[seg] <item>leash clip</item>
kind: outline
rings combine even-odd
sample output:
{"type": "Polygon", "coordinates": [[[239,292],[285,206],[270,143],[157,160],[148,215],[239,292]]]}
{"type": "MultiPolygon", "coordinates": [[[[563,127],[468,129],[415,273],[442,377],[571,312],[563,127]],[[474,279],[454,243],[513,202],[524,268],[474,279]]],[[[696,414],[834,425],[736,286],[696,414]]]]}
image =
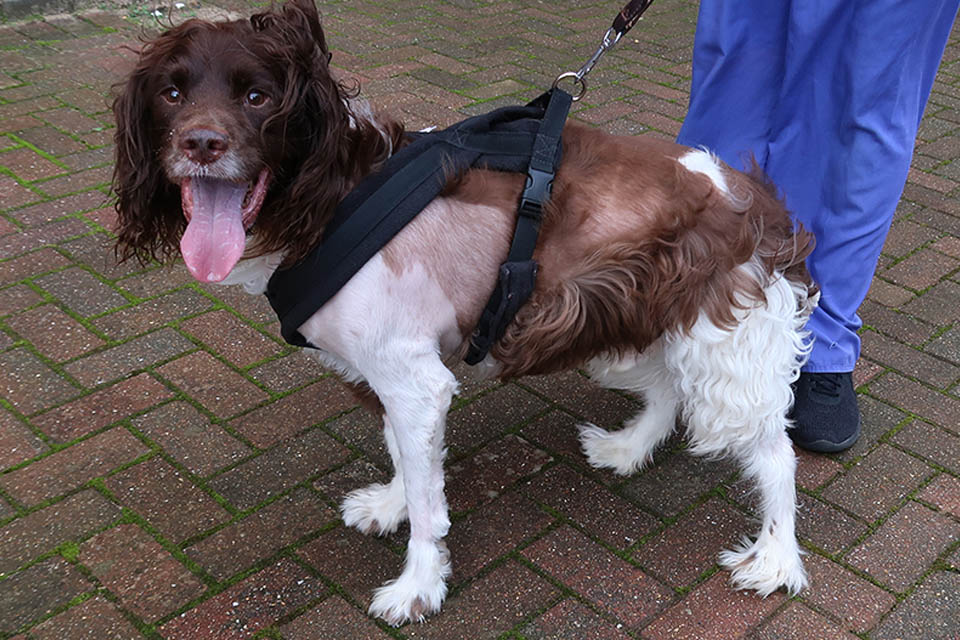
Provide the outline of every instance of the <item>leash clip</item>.
{"type": "Polygon", "coordinates": [[[606,32],[599,47],[591,57],[576,73],[577,77],[582,81],[584,77],[588,74],[603,55],[617,44],[625,33],[622,31],[618,31],[611,27],[606,32]]]}
{"type": "Polygon", "coordinates": [[[654,0],[630,0],[613,21],[613,25],[606,32],[599,47],[585,64],[577,72],[566,72],[559,75],[553,82],[552,88],[556,89],[561,81],[572,80],[579,86],[579,91],[573,96],[573,100],[577,101],[585,95],[587,89],[586,76],[604,54],[615,46],[627,31],[632,28],[654,0]]]}
{"type": "Polygon", "coordinates": [[[552,84],[552,88],[556,89],[561,81],[571,79],[579,86],[579,91],[573,95],[573,100],[578,101],[586,92],[587,88],[585,76],[589,73],[602,56],[616,45],[625,33],[617,31],[611,26],[604,35],[601,44],[587,62],[577,72],[566,72],[559,75],[552,84]]]}

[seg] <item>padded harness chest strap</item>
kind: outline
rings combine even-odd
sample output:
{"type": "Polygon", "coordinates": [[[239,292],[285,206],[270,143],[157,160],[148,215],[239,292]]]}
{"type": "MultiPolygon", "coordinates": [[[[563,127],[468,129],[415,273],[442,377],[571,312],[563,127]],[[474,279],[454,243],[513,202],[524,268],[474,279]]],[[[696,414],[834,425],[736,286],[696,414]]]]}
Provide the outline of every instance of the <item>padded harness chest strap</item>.
{"type": "MultiPolygon", "coordinates": [[[[289,344],[313,348],[297,329],[328,301],[384,246],[444,189],[448,177],[473,166],[528,174],[527,186],[521,199],[517,228],[506,264],[530,262],[524,269],[536,271],[532,258],[542,210],[560,153],[560,134],[570,103],[570,95],[554,89],[524,107],[507,107],[462,121],[440,132],[414,137],[413,142],[392,156],[381,170],[362,181],[340,204],[321,244],[292,268],[275,271],[268,284],[266,294],[281,323],[281,334],[289,344]],[[548,114],[555,123],[546,127],[548,114]]],[[[475,353],[474,340],[483,339],[481,360],[532,290],[533,278],[504,277],[501,267],[501,276],[484,316],[494,305],[493,320],[486,329],[483,320],[471,343],[471,354],[475,353]]]]}

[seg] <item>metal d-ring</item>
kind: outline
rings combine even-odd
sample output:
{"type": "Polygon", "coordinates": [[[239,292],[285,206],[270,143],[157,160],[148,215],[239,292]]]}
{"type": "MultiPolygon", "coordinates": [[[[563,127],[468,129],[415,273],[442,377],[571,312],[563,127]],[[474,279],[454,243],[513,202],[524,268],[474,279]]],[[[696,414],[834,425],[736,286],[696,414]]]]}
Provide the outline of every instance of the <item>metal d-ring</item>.
{"type": "Polygon", "coordinates": [[[617,31],[612,26],[604,35],[601,44],[587,62],[577,72],[567,72],[559,75],[552,85],[555,89],[560,81],[571,78],[580,85],[580,92],[572,99],[575,101],[581,99],[586,92],[587,87],[585,77],[592,69],[597,62],[606,52],[614,47],[622,37],[623,32],[617,31]]]}
{"type": "Polygon", "coordinates": [[[576,72],[567,72],[560,75],[554,80],[552,88],[556,89],[562,80],[571,79],[581,87],[577,95],[573,97],[574,101],[579,100],[586,92],[587,87],[585,77],[604,54],[615,46],[626,32],[630,30],[654,0],[630,0],[627,4],[615,18],[612,25],[606,32],[599,47],[585,64],[576,72]]]}
{"type": "Polygon", "coordinates": [[[556,77],[552,85],[553,90],[557,88],[561,81],[569,79],[573,79],[574,83],[579,85],[579,92],[571,98],[574,101],[579,101],[585,94],[587,89],[586,80],[577,72],[565,72],[556,77]]]}

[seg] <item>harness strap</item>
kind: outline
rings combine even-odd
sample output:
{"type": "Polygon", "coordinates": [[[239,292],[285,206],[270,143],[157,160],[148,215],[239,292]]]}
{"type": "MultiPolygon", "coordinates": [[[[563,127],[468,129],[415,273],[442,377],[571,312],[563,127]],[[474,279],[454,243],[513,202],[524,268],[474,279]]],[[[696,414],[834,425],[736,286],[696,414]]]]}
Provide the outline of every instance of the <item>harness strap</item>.
{"type": "Polygon", "coordinates": [[[536,143],[539,120],[544,113],[542,97],[524,107],[507,107],[463,121],[443,131],[419,137],[388,160],[381,171],[367,178],[341,202],[320,246],[292,268],[276,271],[268,283],[266,294],[281,323],[281,334],[288,343],[303,347],[312,347],[298,331],[299,327],[331,298],[391,239],[442,191],[449,170],[457,171],[478,164],[493,169],[516,172],[526,171],[536,143]]]}
{"type": "Polygon", "coordinates": [[[543,206],[550,197],[556,167],[559,163],[561,152],[561,135],[572,101],[571,95],[561,90],[550,91],[547,107],[536,136],[527,174],[527,180],[518,208],[519,216],[515,233],[507,261],[523,260],[532,258],[542,216],[543,206]]]}
{"type": "Polygon", "coordinates": [[[473,334],[464,361],[471,365],[481,362],[495,343],[500,339],[509,323],[534,290],[538,266],[532,258],[538,237],[544,205],[550,196],[556,168],[560,161],[562,130],[572,102],[572,95],[555,88],[540,98],[547,100],[546,110],[537,132],[527,171],[527,181],[519,202],[517,223],[507,259],[500,267],[498,281],[473,334]]]}
{"type": "Polygon", "coordinates": [[[387,241],[401,230],[418,211],[413,211],[410,216],[391,215],[394,203],[408,197],[435,178],[443,163],[444,149],[438,145],[427,149],[392,177],[339,226],[335,233],[323,242],[324,251],[311,253],[308,258],[286,272],[283,281],[271,279],[266,293],[281,320],[281,333],[288,343],[306,347],[311,346],[297,329],[342,288],[385,244],[384,237],[387,241]],[[298,291],[287,294],[281,290],[281,281],[297,287],[298,291]],[[296,303],[291,306],[283,306],[283,299],[296,303]]]}

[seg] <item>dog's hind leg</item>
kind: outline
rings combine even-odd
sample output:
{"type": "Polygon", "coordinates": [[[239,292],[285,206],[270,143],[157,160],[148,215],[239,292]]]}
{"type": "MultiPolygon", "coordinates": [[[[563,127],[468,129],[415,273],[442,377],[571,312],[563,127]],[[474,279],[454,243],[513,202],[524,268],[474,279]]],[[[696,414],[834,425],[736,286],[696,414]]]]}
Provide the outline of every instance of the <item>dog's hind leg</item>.
{"type": "Polygon", "coordinates": [[[451,574],[448,551],[442,541],[450,526],[447,505],[443,490],[443,440],[446,416],[456,385],[456,379],[442,363],[433,348],[417,349],[415,345],[407,345],[414,353],[406,353],[402,359],[392,359],[366,376],[385,408],[394,436],[397,476],[403,488],[410,528],[405,565],[401,575],[376,590],[369,611],[393,625],[419,620],[439,610],[446,593],[445,579],[451,574]]]}
{"type": "Polygon", "coordinates": [[[407,519],[407,510],[400,456],[394,429],[388,416],[384,414],[384,436],[394,469],[394,476],[388,484],[375,483],[363,488],[352,491],[345,497],[341,505],[341,511],[345,525],[355,528],[366,534],[375,533],[381,536],[396,531],[401,522],[407,519]]]}
{"type": "Polygon", "coordinates": [[[796,499],[794,475],[796,462],[791,443],[785,431],[764,436],[736,456],[740,462],[745,476],[755,481],[761,496],[762,529],[754,543],[745,537],[738,549],[721,552],[719,559],[721,564],[732,572],[731,578],[736,588],[756,590],[763,597],[784,585],[791,594],[796,594],[806,586],[807,582],[794,532],[796,499]]]}
{"type": "Polygon", "coordinates": [[[731,571],[733,585],[767,595],[784,585],[792,594],[801,590],[807,583],[795,534],[795,457],[786,430],[788,423],[786,415],[792,401],[791,381],[795,380],[808,348],[804,343],[805,289],[794,289],[786,279],[780,277],[765,288],[766,302],[738,312],[740,322],[730,330],[717,327],[703,315],[688,334],[667,337],[666,365],[679,374],[683,418],[687,426],[691,453],[712,456],[732,454],[740,463],[745,476],[755,482],[761,496],[762,528],[755,542],[745,541],[738,549],[721,554],[720,563],[731,571]]]}
{"type": "Polygon", "coordinates": [[[587,364],[587,371],[593,381],[604,387],[624,390],[642,397],[646,403],[644,409],[634,417],[627,421],[622,430],[608,431],[590,423],[579,426],[581,445],[590,464],[599,468],[608,468],[619,474],[626,475],[638,471],[652,459],[653,452],[674,430],[678,400],[674,377],[665,367],[662,342],[658,341],[641,354],[630,354],[616,359],[598,358],[587,364]]]}

